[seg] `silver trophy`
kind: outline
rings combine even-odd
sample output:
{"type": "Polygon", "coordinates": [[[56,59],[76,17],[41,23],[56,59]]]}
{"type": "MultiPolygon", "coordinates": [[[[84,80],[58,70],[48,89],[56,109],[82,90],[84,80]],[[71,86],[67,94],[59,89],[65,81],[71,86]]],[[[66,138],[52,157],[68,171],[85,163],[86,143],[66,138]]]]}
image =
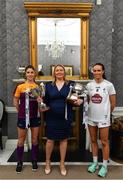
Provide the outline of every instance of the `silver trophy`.
{"type": "MultiPolygon", "coordinates": [[[[45,95],[45,86],[42,82],[39,86],[40,87],[35,88],[30,90],[30,95],[35,98],[41,97],[42,99],[45,95]]],[[[39,109],[41,112],[49,110],[49,108],[43,101],[43,100],[37,104],[39,104],[39,109]]]]}
{"type": "Polygon", "coordinates": [[[20,74],[21,78],[24,78],[25,70],[25,66],[17,66],[16,69],[19,74],[20,74]]]}
{"type": "Polygon", "coordinates": [[[79,98],[79,97],[83,96],[83,95],[85,92],[85,86],[83,84],[79,83],[75,83],[74,85],[70,85],[70,89],[69,93],[67,97],[67,101],[71,103],[75,103],[73,102],[79,98]]]}

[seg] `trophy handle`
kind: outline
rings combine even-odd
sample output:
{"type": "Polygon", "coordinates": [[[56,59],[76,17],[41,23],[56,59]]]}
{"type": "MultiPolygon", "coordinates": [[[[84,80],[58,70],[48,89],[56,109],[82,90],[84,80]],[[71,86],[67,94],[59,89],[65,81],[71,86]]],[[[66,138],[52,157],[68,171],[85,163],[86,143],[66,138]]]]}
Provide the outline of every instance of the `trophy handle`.
{"type": "Polygon", "coordinates": [[[73,87],[74,86],[70,85],[70,90],[67,97],[68,99],[70,97],[72,92],[73,87]]]}
{"type": "Polygon", "coordinates": [[[45,86],[43,82],[40,83],[41,91],[41,96],[45,96],[45,86]]]}

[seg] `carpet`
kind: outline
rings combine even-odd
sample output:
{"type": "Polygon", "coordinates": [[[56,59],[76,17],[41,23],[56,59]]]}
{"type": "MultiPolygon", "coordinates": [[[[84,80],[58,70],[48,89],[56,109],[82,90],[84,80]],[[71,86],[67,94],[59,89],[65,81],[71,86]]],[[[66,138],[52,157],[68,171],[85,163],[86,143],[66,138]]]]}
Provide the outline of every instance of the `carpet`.
{"type": "MultiPolygon", "coordinates": [[[[86,150],[82,151],[78,150],[78,151],[71,152],[67,152],[66,157],[66,162],[91,162],[92,160],[92,154],[91,152],[86,150]]],[[[55,150],[52,154],[51,161],[54,162],[59,162],[60,157],[59,152],[55,152],[55,150]]],[[[26,162],[30,162],[31,160],[31,151],[27,151],[29,152],[24,152],[24,154],[23,161],[26,162]]],[[[38,162],[45,162],[45,152],[40,150],[39,151],[38,162]]],[[[16,149],[12,154],[8,160],[8,162],[16,162],[16,149]]],[[[99,162],[103,161],[102,160],[102,154],[100,150],[99,152],[99,162]]]]}

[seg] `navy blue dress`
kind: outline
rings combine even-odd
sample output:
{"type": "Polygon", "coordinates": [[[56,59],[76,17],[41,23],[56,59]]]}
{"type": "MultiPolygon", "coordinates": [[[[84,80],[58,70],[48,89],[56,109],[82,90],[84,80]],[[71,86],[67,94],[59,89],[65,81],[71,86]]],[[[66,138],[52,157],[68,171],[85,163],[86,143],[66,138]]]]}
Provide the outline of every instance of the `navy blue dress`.
{"type": "Polygon", "coordinates": [[[67,103],[66,98],[68,95],[70,88],[70,84],[74,84],[73,83],[72,81],[67,81],[59,91],[57,87],[55,84],[55,83],[50,82],[46,83],[46,87],[45,102],[50,108],[49,110],[45,112],[46,130],[46,136],[48,139],[55,140],[62,140],[70,137],[71,131],[71,123],[73,118],[73,114],[72,105],[69,103],[67,103]],[[67,117],[64,115],[67,114],[67,117]]]}

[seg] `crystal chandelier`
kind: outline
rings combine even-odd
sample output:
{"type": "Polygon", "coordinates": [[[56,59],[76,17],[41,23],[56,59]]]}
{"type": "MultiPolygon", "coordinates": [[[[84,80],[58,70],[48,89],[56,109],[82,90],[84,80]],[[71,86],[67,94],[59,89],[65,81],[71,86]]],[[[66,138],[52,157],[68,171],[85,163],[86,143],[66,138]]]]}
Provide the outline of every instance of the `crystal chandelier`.
{"type": "Polygon", "coordinates": [[[57,41],[56,30],[57,22],[56,20],[54,26],[55,24],[55,37],[54,41],[50,42],[47,43],[45,47],[45,50],[48,51],[49,56],[50,56],[55,59],[56,59],[62,56],[64,52],[65,48],[65,46],[63,42],[58,40],[57,41]]]}

